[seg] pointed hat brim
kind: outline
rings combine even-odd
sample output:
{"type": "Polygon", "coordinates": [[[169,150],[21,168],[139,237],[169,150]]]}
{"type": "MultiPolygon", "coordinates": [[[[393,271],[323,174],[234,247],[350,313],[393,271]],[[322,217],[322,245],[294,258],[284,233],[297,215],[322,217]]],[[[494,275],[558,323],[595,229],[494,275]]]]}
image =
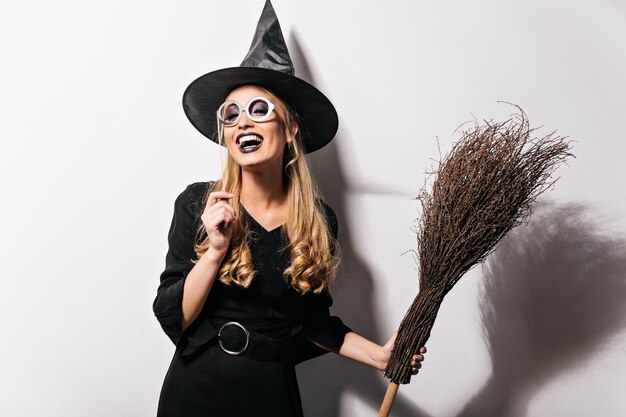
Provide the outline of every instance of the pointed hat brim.
{"type": "Polygon", "coordinates": [[[336,134],[338,127],[338,118],[336,110],[328,98],[311,84],[292,75],[265,68],[253,67],[232,67],[214,71],[201,76],[195,80],[188,86],[183,95],[183,106],[186,116],[195,128],[212,141],[218,143],[216,111],[231,91],[236,88],[245,85],[256,85],[266,88],[296,108],[300,121],[300,127],[305,153],[310,153],[321,148],[330,142],[336,134]]]}

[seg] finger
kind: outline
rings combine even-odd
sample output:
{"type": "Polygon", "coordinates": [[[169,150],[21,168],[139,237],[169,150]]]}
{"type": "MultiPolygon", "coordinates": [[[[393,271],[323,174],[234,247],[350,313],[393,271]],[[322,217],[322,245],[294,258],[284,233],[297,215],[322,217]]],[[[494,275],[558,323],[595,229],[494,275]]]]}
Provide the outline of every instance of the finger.
{"type": "Polygon", "coordinates": [[[214,205],[206,208],[205,211],[201,217],[203,221],[206,224],[210,218],[219,213],[227,213],[230,218],[236,220],[237,216],[235,210],[231,206],[224,202],[220,201],[214,205]]]}
{"type": "Polygon", "coordinates": [[[212,206],[205,211],[201,217],[205,220],[212,219],[219,215],[223,216],[227,215],[234,218],[234,211],[229,209],[222,203],[217,203],[216,205],[212,206]]]}
{"type": "Polygon", "coordinates": [[[210,193],[207,202],[207,206],[211,206],[215,204],[218,201],[222,199],[228,200],[232,198],[234,196],[231,194],[226,192],[220,191],[215,191],[210,193]]]}
{"type": "Polygon", "coordinates": [[[420,348],[420,353],[424,354],[425,353],[427,352],[427,348],[424,346],[420,348]]]}
{"type": "Polygon", "coordinates": [[[232,222],[234,218],[228,211],[224,210],[220,210],[208,216],[205,224],[207,228],[212,229],[216,229],[223,225],[226,226],[232,222]]]}
{"type": "Polygon", "coordinates": [[[412,358],[413,361],[418,361],[420,362],[424,360],[424,356],[420,354],[421,355],[414,355],[412,358]]]}
{"type": "Polygon", "coordinates": [[[211,206],[207,206],[204,213],[210,215],[217,212],[221,210],[225,210],[230,213],[230,215],[234,218],[236,218],[236,213],[233,207],[229,205],[226,201],[222,200],[220,200],[213,205],[211,206]]]}
{"type": "Polygon", "coordinates": [[[422,366],[420,361],[418,361],[414,359],[414,360],[411,361],[411,366],[416,366],[420,367],[422,366]]]}
{"type": "Polygon", "coordinates": [[[211,210],[215,210],[220,207],[225,207],[227,206],[232,208],[229,203],[227,199],[217,199],[214,204],[207,204],[205,207],[204,212],[210,212],[211,210]]]}

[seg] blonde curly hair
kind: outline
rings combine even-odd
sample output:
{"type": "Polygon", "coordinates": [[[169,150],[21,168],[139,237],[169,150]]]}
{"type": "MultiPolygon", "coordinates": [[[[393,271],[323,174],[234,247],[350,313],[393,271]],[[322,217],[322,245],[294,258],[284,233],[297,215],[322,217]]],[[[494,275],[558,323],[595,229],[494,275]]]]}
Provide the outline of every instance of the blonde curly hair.
{"type": "MultiPolygon", "coordinates": [[[[335,274],[339,260],[336,241],[331,232],[326,209],[311,175],[303,150],[301,130],[297,129],[298,119],[295,109],[266,89],[261,88],[276,106],[278,117],[283,126],[283,131],[292,136],[292,141],[287,144],[283,160],[283,186],[287,196],[287,212],[283,230],[287,234],[288,245],[285,249],[290,250],[290,265],[282,272],[286,282],[301,294],[311,291],[319,293],[328,286],[335,274]]],[[[241,168],[232,157],[228,154],[222,177],[213,187],[208,187],[204,202],[208,200],[208,194],[214,190],[223,190],[233,195],[229,202],[235,210],[238,220],[234,226],[229,249],[220,268],[218,275],[220,281],[228,285],[235,284],[246,288],[250,285],[257,273],[254,267],[249,245],[251,236],[239,203],[242,178],[241,168]]],[[[202,222],[200,222],[195,245],[196,261],[209,249],[210,243],[202,222]]],[[[224,143],[223,127],[218,121],[218,136],[220,145],[224,143]]]]}

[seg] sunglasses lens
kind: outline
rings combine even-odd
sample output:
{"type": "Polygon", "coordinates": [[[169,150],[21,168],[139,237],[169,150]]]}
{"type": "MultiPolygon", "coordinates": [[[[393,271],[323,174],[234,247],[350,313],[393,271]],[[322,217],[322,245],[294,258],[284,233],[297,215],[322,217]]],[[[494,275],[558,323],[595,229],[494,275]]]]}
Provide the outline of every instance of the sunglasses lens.
{"type": "Polygon", "coordinates": [[[267,101],[260,99],[255,99],[250,103],[248,107],[249,111],[249,116],[253,119],[258,119],[256,120],[262,119],[268,116],[269,110],[269,104],[267,101]]]}
{"type": "Polygon", "coordinates": [[[231,124],[236,122],[239,117],[240,113],[240,109],[236,103],[232,103],[226,102],[220,108],[220,117],[222,121],[226,124],[231,124]]]}

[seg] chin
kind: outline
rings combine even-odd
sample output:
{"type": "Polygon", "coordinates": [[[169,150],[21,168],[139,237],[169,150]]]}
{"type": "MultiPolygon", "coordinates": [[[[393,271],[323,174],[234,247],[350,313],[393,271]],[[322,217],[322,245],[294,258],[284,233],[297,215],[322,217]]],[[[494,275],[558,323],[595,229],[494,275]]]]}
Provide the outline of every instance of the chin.
{"type": "Polygon", "coordinates": [[[256,165],[261,164],[268,161],[267,157],[257,152],[247,154],[239,153],[233,158],[242,166],[252,165],[256,165]]]}
{"type": "Polygon", "coordinates": [[[240,154],[234,159],[242,168],[259,169],[270,168],[277,164],[282,165],[282,155],[275,158],[272,158],[265,155],[256,155],[256,152],[252,154],[240,154]]]}

